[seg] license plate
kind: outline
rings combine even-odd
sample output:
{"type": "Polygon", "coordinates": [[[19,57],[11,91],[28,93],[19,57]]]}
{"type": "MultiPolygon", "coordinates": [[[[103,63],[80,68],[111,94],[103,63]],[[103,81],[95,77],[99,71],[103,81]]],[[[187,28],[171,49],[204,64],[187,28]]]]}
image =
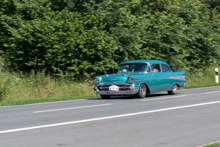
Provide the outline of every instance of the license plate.
{"type": "Polygon", "coordinates": [[[119,91],[119,87],[115,85],[113,85],[109,87],[109,91],[119,91]]]}

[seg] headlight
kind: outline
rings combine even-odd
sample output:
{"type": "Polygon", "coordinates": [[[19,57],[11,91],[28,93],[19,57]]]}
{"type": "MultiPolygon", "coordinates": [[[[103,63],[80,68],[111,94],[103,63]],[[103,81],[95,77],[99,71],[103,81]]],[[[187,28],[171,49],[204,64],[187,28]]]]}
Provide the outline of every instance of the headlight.
{"type": "Polygon", "coordinates": [[[134,79],[132,77],[128,77],[128,83],[130,84],[134,83],[134,79]]]}
{"type": "Polygon", "coordinates": [[[96,78],[94,78],[94,84],[98,84],[99,82],[100,81],[96,78]]]}

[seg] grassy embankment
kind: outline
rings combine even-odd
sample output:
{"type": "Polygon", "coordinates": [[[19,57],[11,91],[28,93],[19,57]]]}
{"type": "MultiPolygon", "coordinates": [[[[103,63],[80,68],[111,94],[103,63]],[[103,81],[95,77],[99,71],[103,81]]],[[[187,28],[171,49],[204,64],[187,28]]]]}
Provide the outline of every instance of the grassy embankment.
{"type": "Polygon", "coordinates": [[[214,143],[203,147],[220,147],[220,141],[219,143],[214,143]]]}
{"type": "MultiPolygon", "coordinates": [[[[186,72],[187,87],[186,85],[185,89],[198,88],[203,87],[220,86],[220,83],[218,84],[215,83],[215,69],[214,67],[210,67],[209,69],[202,74],[191,74],[190,76],[189,72],[186,72]]],[[[220,70],[219,66],[218,69],[220,70]]]]}
{"type": "Polygon", "coordinates": [[[36,75],[33,73],[28,76],[24,76],[21,78],[18,74],[14,73],[4,73],[0,72],[0,106],[14,105],[29,104],[35,103],[48,102],[68,100],[88,98],[93,98],[98,97],[98,96],[94,94],[93,88],[93,84],[90,82],[86,82],[80,83],[66,80],[62,79],[56,79],[44,74],[44,72],[38,72],[36,75]]]}
{"type": "MultiPolygon", "coordinates": [[[[0,72],[0,106],[15,105],[28,104],[46,102],[58,101],[78,99],[95,98],[100,97],[94,93],[93,88],[93,81],[87,82],[82,82],[82,83],[65,80],[61,80],[55,79],[50,76],[44,74],[44,72],[40,72],[35,75],[34,73],[30,74],[29,76],[25,76],[21,77],[18,74],[14,73],[0,72]]],[[[203,87],[216,86],[220,84],[215,84],[215,75],[214,68],[212,67],[206,71],[203,75],[199,75],[193,74],[191,75],[187,74],[186,77],[188,84],[186,88],[194,88],[203,87]]]]}

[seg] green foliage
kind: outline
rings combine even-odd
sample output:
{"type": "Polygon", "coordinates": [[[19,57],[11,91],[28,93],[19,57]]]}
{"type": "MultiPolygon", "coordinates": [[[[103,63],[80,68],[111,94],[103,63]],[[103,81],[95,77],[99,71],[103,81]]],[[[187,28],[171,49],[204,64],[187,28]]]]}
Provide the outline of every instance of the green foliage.
{"type": "Polygon", "coordinates": [[[5,53],[6,62],[14,69],[21,71],[25,71],[30,72],[33,68],[36,72],[41,69],[45,69],[49,72],[56,73],[62,75],[76,77],[83,77],[88,78],[97,74],[94,71],[102,73],[110,68],[109,62],[113,62],[111,60],[112,53],[115,49],[113,37],[109,36],[107,32],[102,30],[99,30],[94,24],[98,23],[97,18],[91,15],[83,16],[77,13],[71,13],[65,9],[60,12],[51,11],[51,9],[48,4],[46,7],[40,6],[36,7],[36,11],[31,12],[29,20],[24,21],[20,12],[27,7],[32,7],[32,5],[27,5],[26,2],[23,6],[19,6],[17,10],[18,15],[14,16],[2,15],[3,22],[2,23],[6,29],[8,34],[10,34],[7,41],[4,46],[7,50],[5,53]]]}
{"type": "Polygon", "coordinates": [[[75,80],[84,79],[89,79],[99,74],[105,74],[111,72],[113,67],[117,67],[120,62],[129,60],[146,59],[158,59],[163,60],[170,64],[174,70],[186,70],[192,72],[202,72],[211,65],[219,64],[220,50],[220,13],[218,7],[220,2],[213,0],[111,0],[29,0],[0,0],[0,54],[4,59],[5,65],[11,69],[29,73],[33,70],[38,71],[43,70],[56,76],[65,76],[75,80]]]}
{"type": "Polygon", "coordinates": [[[219,12],[220,10],[220,1],[218,0],[202,0],[200,1],[208,5],[210,8],[211,9],[216,8],[219,12]]]}
{"type": "Polygon", "coordinates": [[[17,77],[13,75],[8,73],[4,73],[0,71],[0,101],[7,100],[10,96],[10,91],[13,86],[17,85],[18,79],[17,77]]]}

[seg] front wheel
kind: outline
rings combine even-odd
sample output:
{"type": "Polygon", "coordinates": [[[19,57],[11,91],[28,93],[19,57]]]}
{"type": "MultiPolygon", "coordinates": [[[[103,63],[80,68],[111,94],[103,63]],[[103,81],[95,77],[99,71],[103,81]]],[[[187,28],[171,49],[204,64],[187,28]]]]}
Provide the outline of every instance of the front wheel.
{"type": "Polygon", "coordinates": [[[110,99],[111,96],[109,95],[100,95],[102,99],[110,99]]]}
{"type": "Polygon", "coordinates": [[[169,91],[168,92],[169,95],[175,95],[177,93],[178,87],[175,83],[172,87],[173,88],[169,91]]]}
{"type": "Polygon", "coordinates": [[[144,98],[146,96],[147,90],[146,85],[145,84],[141,84],[139,87],[138,93],[135,95],[140,98],[144,98]]]}

